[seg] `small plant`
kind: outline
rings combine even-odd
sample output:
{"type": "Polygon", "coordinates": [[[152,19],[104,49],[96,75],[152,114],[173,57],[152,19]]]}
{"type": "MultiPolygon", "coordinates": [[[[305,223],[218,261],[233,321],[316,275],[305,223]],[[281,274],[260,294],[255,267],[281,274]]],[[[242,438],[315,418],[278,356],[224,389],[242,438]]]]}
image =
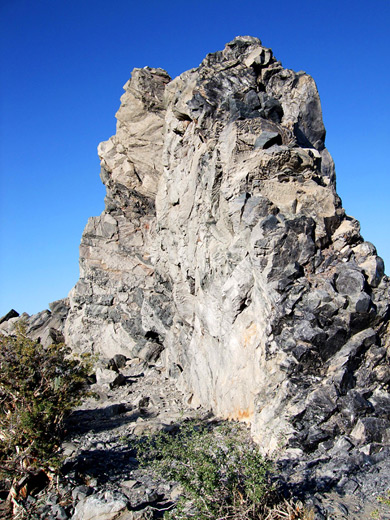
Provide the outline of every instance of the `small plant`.
{"type": "MultiPolygon", "coordinates": [[[[173,511],[166,513],[165,519],[180,520],[191,518],[198,520],[215,519],[240,519],[283,518],[278,516],[271,516],[271,506],[278,500],[276,492],[270,481],[272,464],[260,454],[259,447],[252,441],[246,428],[241,425],[233,423],[225,423],[214,427],[208,423],[188,422],[183,424],[176,433],[161,432],[144,440],[139,451],[139,456],[143,466],[151,466],[157,475],[180,484],[185,492],[173,511]]],[[[304,518],[295,507],[289,506],[296,516],[284,516],[288,518],[304,518]]]]}
{"type": "MultiPolygon", "coordinates": [[[[384,505],[387,513],[386,517],[387,519],[387,516],[390,512],[390,490],[388,490],[385,497],[381,495],[377,497],[377,500],[380,504],[384,505]]],[[[371,517],[379,520],[382,518],[378,508],[371,513],[371,517]]]]}
{"type": "Polygon", "coordinates": [[[382,504],[389,506],[390,506],[390,490],[387,491],[387,496],[380,496],[378,497],[378,501],[382,504]]]}
{"type": "Polygon", "coordinates": [[[26,336],[23,324],[18,325],[13,336],[0,336],[0,478],[10,482],[27,474],[34,469],[45,469],[56,464],[56,455],[63,433],[64,419],[79,402],[86,391],[85,383],[90,366],[87,362],[69,358],[69,351],[63,344],[55,345],[46,348],[26,336]]]}

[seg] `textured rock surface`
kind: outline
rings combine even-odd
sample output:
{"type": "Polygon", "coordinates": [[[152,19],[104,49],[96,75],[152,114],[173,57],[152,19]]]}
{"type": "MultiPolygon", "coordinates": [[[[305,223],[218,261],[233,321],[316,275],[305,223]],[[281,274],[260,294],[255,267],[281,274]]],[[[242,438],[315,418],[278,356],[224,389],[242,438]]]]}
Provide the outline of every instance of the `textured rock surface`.
{"type": "Polygon", "coordinates": [[[72,346],[79,351],[97,351],[109,357],[118,354],[148,358],[161,350],[161,338],[171,323],[170,313],[164,310],[170,300],[165,287],[157,280],[151,257],[151,249],[155,238],[155,198],[159,178],[162,174],[163,129],[165,121],[165,111],[163,99],[165,86],[170,80],[166,71],[146,68],[133,71],[132,79],[126,84],[121,106],[117,114],[117,134],[108,141],[100,144],[99,149],[102,164],[101,177],[107,188],[106,209],[101,216],[89,219],[83,234],[80,249],[80,280],[70,294],[71,310],[65,331],[72,346]]]}
{"type": "Polygon", "coordinates": [[[75,349],[92,349],[111,355],[119,353],[144,357],[163,346],[166,364],[192,403],[207,406],[220,416],[249,420],[266,450],[280,446],[281,438],[299,447],[310,445],[311,450],[330,436],[351,433],[362,409],[365,415],[376,408],[370,397],[388,382],[388,373],[372,369],[387,354],[379,336],[388,313],[388,280],[374,247],[360,238],[358,221],[345,215],[336,192],[333,161],[324,145],[325,135],[318,92],[311,76],[285,69],[257,39],[243,36],[228,44],[224,50],[207,56],[198,69],[189,70],[171,82],[164,70],[144,68],[135,70],[125,89],[118,115],[117,135],[99,146],[103,180],[107,187],[106,212],[88,222],[81,243],[81,278],[71,294],[71,312],[67,322],[67,336],[75,349]],[[308,428],[315,423],[319,430],[308,439],[308,428]],[[350,408],[358,409],[350,420],[350,408]]]}
{"type": "Polygon", "coordinates": [[[19,323],[23,323],[26,329],[27,335],[33,339],[37,340],[45,346],[52,344],[56,344],[64,342],[64,331],[65,323],[69,310],[69,301],[67,297],[63,299],[53,302],[49,305],[50,309],[43,311],[31,316],[24,312],[21,316],[15,311],[10,311],[0,322],[0,334],[8,335],[14,333],[15,324],[19,323]]]}
{"type": "MultiPolygon", "coordinates": [[[[256,38],[238,37],[219,52],[207,56],[198,68],[187,71],[172,81],[162,69],[135,69],[122,97],[115,136],[99,146],[102,179],[107,188],[105,212],[89,220],[80,244],[80,280],[69,295],[70,310],[65,325],[65,337],[74,350],[99,352],[108,358],[118,354],[147,361],[162,358],[166,370],[193,407],[203,406],[219,417],[248,421],[254,436],[267,453],[277,452],[282,471],[297,489],[310,489],[313,494],[331,489],[356,496],[358,510],[374,492],[385,489],[389,472],[390,435],[389,354],[389,281],[374,246],[361,238],[358,221],[346,215],[336,191],[334,163],[325,146],[325,132],[316,85],[309,75],[286,70],[256,38]]],[[[329,510],[330,518],[345,518],[329,510]]]]}

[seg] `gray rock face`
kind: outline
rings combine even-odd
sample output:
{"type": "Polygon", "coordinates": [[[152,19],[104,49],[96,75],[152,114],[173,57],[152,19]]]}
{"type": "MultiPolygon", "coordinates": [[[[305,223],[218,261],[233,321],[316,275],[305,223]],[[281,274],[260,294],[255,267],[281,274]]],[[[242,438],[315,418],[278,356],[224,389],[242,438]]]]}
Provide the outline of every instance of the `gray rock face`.
{"type": "Polygon", "coordinates": [[[240,37],[227,44],[224,50],[207,56],[198,68],[187,71],[172,81],[162,69],[135,69],[122,97],[116,135],[99,146],[103,181],[107,187],[106,208],[100,217],[90,218],[83,235],[80,250],[81,278],[70,294],[70,309],[65,328],[66,339],[75,351],[96,351],[109,358],[119,353],[129,358],[156,359],[161,351],[166,369],[192,405],[211,409],[217,416],[250,422],[253,434],[267,454],[277,451],[288,472],[303,471],[299,464],[318,464],[317,479],[335,485],[361,465],[362,456],[374,463],[389,447],[389,380],[389,281],[374,246],[361,238],[358,221],[346,215],[336,191],[334,164],[326,148],[319,96],[312,77],[285,69],[256,38],[240,37]],[[344,464],[337,464],[325,458],[338,450],[344,464]]]}
{"type": "Polygon", "coordinates": [[[117,114],[117,134],[108,141],[99,145],[102,168],[101,177],[107,188],[106,209],[102,216],[89,219],[81,240],[80,253],[80,280],[70,294],[71,310],[66,327],[66,335],[73,348],[79,351],[95,351],[111,357],[118,353],[130,357],[148,356],[150,342],[155,343],[154,349],[159,348],[166,331],[171,326],[170,294],[167,290],[165,280],[159,281],[156,276],[151,255],[155,234],[155,198],[159,179],[162,173],[163,129],[165,121],[164,90],[170,79],[166,71],[146,68],[133,71],[132,79],[126,84],[121,106],[117,114]]]}

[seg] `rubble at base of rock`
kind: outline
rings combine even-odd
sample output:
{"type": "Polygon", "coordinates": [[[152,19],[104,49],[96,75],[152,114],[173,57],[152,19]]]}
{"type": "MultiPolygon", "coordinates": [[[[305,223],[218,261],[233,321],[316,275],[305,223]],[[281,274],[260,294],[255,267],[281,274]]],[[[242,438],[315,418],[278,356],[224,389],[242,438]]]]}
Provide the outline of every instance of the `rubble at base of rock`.
{"type": "MultiPolygon", "coordinates": [[[[156,479],[156,475],[146,469],[140,468],[137,453],[138,442],[144,435],[173,430],[188,419],[202,419],[207,422],[216,420],[207,410],[191,408],[169,378],[161,362],[156,365],[149,365],[139,360],[132,360],[122,367],[121,372],[126,381],[124,385],[112,389],[104,383],[95,383],[91,389],[96,396],[88,399],[73,413],[68,422],[68,436],[62,446],[63,462],[60,478],[57,486],[34,497],[29,497],[28,505],[32,518],[83,520],[96,517],[106,520],[139,520],[159,518],[164,511],[171,508],[180,496],[180,488],[174,483],[156,479]]],[[[389,457],[384,455],[374,462],[363,456],[359,461],[349,460],[353,444],[342,440],[334,449],[309,459],[295,452],[294,465],[284,459],[277,463],[277,484],[288,494],[304,500],[307,509],[315,512],[314,519],[330,519],[335,520],[368,518],[380,505],[376,499],[379,489],[383,488],[381,473],[389,471],[389,457]],[[335,489],[330,484],[332,476],[337,473],[342,478],[335,489]],[[352,476],[348,465],[361,464],[362,472],[354,471],[352,476]]]]}

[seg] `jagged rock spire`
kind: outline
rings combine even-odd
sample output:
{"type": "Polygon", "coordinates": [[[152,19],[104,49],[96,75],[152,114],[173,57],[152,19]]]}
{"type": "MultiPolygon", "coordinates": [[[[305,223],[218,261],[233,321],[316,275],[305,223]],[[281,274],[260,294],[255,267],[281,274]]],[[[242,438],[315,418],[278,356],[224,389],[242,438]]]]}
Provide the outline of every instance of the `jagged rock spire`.
{"type": "MultiPolygon", "coordinates": [[[[135,69],[122,97],[116,135],[98,148],[102,164],[101,177],[107,188],[106,208],[100,217],[90,219],[83,235],[80,251],[81,278],[70,294],[71,309],[66,326],[67,339],[74,349],[99,351],[108,356],[120,353],[145,359],[162,350],[167,371],[194,406],[203,405],[219,416],[250,422],[253,434],[267,452],[277,451],[290,467],[339,450],[347,474],[357,467],[362,453],[373,456],[389,445],[388,349],[389,281],[374,246],[361,237],[357,220],[346,215],[336,191],[333,161],[325,146],[325,133],[317,88],[311,76],[283,68],[270,49],[263,47],[260,40],[248,36],[236,38],[221,51],[207,55],[199,67],[185,72],[172,81],[162,69],[135,69]]],[[[338,483],[343,476],[331,458],[320,466],[317,477],[338,483]]]]}

